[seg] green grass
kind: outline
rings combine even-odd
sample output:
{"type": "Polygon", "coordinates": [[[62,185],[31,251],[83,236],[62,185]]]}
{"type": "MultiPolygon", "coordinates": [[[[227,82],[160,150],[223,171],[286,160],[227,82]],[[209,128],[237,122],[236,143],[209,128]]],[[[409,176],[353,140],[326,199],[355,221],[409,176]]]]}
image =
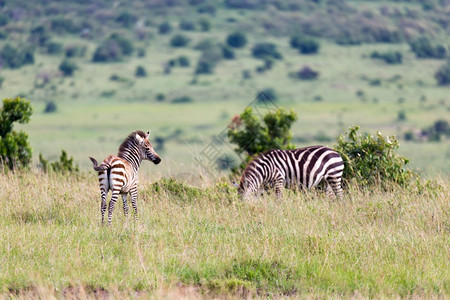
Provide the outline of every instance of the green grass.
{"type": "Polygon", "coordinates": [[[133,297],[137,295],[175,296],[186,293],[194,297],[220,295],[227,297],[234,296],[276,297],[281,295],[299,297],[349,297],[357,295],[364,297],[447,297],[450,293],[450,278],[448,256],[449,232],[449,188],[445,184],[442,190],[426,190],[421,193],[394,188],[388,193],[376,189],[370,192],[351,188],[345,201],[338,202],[327,199],[319,192],[287,193],[281,201],[266,196],[254,202],[242,202],[227,183],[206,184],[204,188],[191,187],[166,179],[152,185],[146,176],[142,176],[138,204],[141,219],[124,218],[121,204],[116,206],[111,227],[100,227],[100,202],[96,176],[66,177],[33,173],[1,174],[0,196],[3,204],[0,213],[0,294],[47,297],[53,295],[60,297],[65,293],[96,295],[100,293],[133,297]]]}

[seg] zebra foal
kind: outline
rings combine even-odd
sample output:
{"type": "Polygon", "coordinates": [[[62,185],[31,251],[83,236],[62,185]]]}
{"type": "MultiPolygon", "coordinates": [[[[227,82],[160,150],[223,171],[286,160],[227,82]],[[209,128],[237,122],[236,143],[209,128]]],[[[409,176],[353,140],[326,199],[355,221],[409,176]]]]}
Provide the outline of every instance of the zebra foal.
{"type": "Polygon", "coordinates": [[[104,216],[107,206],[106,200],[109,189],[113,192],[109,203],[108,212],[108,223],[110,226],[115,205],[120,193],[122,197],[125,215],[128,215],[127,195],[130,193],[132,206],[134,210],[136,219],[137,219],[137,197],[138,171],[142,160],[147,160],[151,161],[155,164],[159,164],[162,160],[154,150],[148,138],[151,132],[144,133],[143,131],[134,131],[121,143],[117,156],[111,155],[108,157],[99,165],[95,159],[90,157],[94,170],[98,172],[101,197],[101,206],[102,224],[104,224],[104,216]]]}
{"type": "Polygon", "coordinates": [[[342,196],[341,179],[343,174],[344,164],[340,155],[335,151],[324,146],[311,146],[292,150],[271,150],[259,155],[248,164],[241,177],[238,189],[245,199],[254,194],[262,187],[266,186],[275,188],[276,194],[278,198],[282,196],[282,191],[283,187],[291,188],[295,187],[302,188],[312,188],[316,186],[324,179],[326,186],[326,193],[329,198],[334,193],[339,200],[342,196]]]}

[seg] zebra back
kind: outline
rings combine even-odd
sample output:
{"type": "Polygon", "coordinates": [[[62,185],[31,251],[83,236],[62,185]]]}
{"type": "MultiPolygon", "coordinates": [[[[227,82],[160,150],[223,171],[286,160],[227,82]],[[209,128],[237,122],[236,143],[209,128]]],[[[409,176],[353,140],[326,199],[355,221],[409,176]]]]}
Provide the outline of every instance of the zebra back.
{"type": "Polygon", "coordinates": [[[271,150],[259,155],[248,164],[242,175],[239,188],[241,192],[248,193],[254,193],[263,186],[275,187],[277,194],[281,193],[280,190],[283,186],[288,187],[312,188],[316,186],[324,179],[336,195],[341,194],[342,190],[340,184],[344,166],[342,159],[336,151],[324,146],[311,146],[292,150],[271,150]]]}

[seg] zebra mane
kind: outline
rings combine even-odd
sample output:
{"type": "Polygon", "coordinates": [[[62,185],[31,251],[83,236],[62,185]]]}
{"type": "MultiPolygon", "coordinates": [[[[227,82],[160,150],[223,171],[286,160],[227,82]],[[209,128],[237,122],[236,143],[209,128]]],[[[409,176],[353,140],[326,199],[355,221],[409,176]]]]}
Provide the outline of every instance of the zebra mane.
{"type": "Polygon", "coordinates": [[[119,148],[119,153],[121,153],[128,150],[131,147],[129,146],[137,145],[138,143],[136,139],[136,134],[138,134],[143,138],[145,137],[145,133],[142,131],[140,130],[130,133],[128,136],[122,143],[119,148]]]}

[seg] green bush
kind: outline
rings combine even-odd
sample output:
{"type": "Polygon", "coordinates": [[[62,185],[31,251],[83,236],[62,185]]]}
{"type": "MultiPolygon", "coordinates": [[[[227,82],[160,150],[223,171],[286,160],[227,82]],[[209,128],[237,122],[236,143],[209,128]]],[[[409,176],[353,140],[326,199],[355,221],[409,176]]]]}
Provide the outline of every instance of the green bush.
{"type": "Polygon", "coordinates": [[[98,46],[94,53],[92,60],[94,62],[116,62],[121,60],[124,56],[128,56],[132,54],[134,50],[134,45],[129,39],[124,36],[117,33],[112,33],[108,39],[98,46]]]}
{"type": "Polygon", "coordinates": [[[190,41],[190,40],[187,36],[179,34],[178,34],[174,36],[173,36],[170,41],[170,45],[173,47],[184,47],[188,45],[190,41]]]}
{"type": "Polygon", "coordinates": [[[247,43],[247,38],[245,34],[241,32],[235,32],[228,35],[226,41],[229,46],[236,48],[244,48],[247,43]]]}
{"type": "Polygon", "coordinates": [[[161,34],[169,34],[172,30],[172,25],[168,22],[165,22],[161,23],[158,27],[158,32],[161,34]]]}
{"type": "Polygon", "coordinates": [[[443,45],[433,43],[427,38],[423,37],[410,42],[410,46],[411,50],[415,53],[418,58],[431,58],[442,59],[446,57],[447,51],[445,46],[443,45]]]}
{"type": "Polygon", "coordinates": [[[42,154],[39,154],[39,165],[41,169],[45,172],[49,172],[49,171],[61,173],[78,173],[79,169],[77,165],[74,165],[73,158],[74,157],[69,158],[65,150],[61,150],[61,156],[59,157],[59,161],[50,162],[43,157],[42,154]]]}
{"type": "Polygon", "coordinates": [[[252,108],[248,106],[241,115],[234,117],[231,124],[229,125],[227,134],[230,142],[236,146],[235,151],[240,154],[245,153],[250,157],[256,154],[273,149],[293,149],[294,145],[290,143],[292,136],[290,128],[293,123],[297,118],[296,113],[292,110],[288,112],[284,109],[280,108],[272,112],[267,112],[262,118],[253,112],[252,108]]]}
{"type": "Polygon", "coordinates": [[[290,40],[290,44],[292,48],[298,49],[300,53],[305,54],[314,54],[318,53],[320,46],[320,45],[315,39],[309,38],[302,36],[292,36],[290,40]]]}
{"type": "Polygon", "coordinates": [[[186,20],[182,20],[179,24],[179,28],[182,30],[189,31],[194,31],[196,26],[194,22],[186,20]]]}
{"type": "Polygon", "coordinates": [[[446,86],[450,85],[450,60],[449,60],[439,68],[436,72],[434,76],[439,86],[446,86]]]}
{"type": "Polygon", "coordinates": [[[376,59],[380,59],[384,61],[385,63],[390,64],[402,64],[402,59],[403,57],[401,53],[397,51],[390,51],[382,53],[377,52],[379,51],[375,51],[373,52],[372,52],[370,57],[376,59]]]}
{"type": "Polygon", "coordinates": [[[256,99],[258,103],[263,103],[268,102],[266,103],[275,102],[278,100],[278,97],[275,90],[272,88],[265,88],[257,93],[256,99]]]}
{"type": "Polygon", "coordinates": [[[275,44],[271,43],[258,43],[257,45],[256,43],[252,49],[252,55],[257,58],[261,58],[264,59],[268,57],[271,57],[275,59],[282,59],[282,55],[277,51],[276,46],[275,44]]]}
{"type": "Polygon", "coordinates": [[[359,186],[364,187],[372,185],[379,185],[384,188],[392,187],[392,183],[404,186],[409,185],[415,174],[406,168],[406,166],[409,160],[395,152],[400,145],[394,135],[385,138],[379,131],[375,136],[368,134],[360,134],[358,125],[350,128],[344,135],[340,135],[338,139],[338,144],[333,148],[341,154],[345,164],[343,179],[345,184],[351,181],[355,181],[359,186]]]}
{"type": "Polygon", "coordinates": [[[138,77],[146,77],[147,75],[147,73],[144,67],[142,66],[137,66],[136,70],[135,71],[135,76],[138,77]]]}
{"type": "Polygon", "coordinates": [[[21,46],[15,47],[7,43],[2,49],[0,53],[1,60],[2,66],[7,68],[16,69],[28,64],[34,64],[34,52],[32,48],[28,47],[23,47],[21,46]]]}
{"type": "Polygon", "coordinates": [[[32,112],[31,102],[23,98],[17,97],[13,99],[9,98],[3,99],[3,106],[0,112],[0,163],[12,170],[18,168],[22,168],[26,167],[30,164],[32,155],[32,150],[28,142],[28,137],[26,133],[22,131],[17,132],[13,130],[13,123],[16,122],[24,124],[29,122],[32,112]]]}
{"type": "Polygon", "coordinates": [[[63,73],[64,76],[72,76],[75,70],[79,69],[78,68],[77,64],[74,62],[66,59],[64,60],[63,60],[59,66],[59,70],[63,73]]]}

